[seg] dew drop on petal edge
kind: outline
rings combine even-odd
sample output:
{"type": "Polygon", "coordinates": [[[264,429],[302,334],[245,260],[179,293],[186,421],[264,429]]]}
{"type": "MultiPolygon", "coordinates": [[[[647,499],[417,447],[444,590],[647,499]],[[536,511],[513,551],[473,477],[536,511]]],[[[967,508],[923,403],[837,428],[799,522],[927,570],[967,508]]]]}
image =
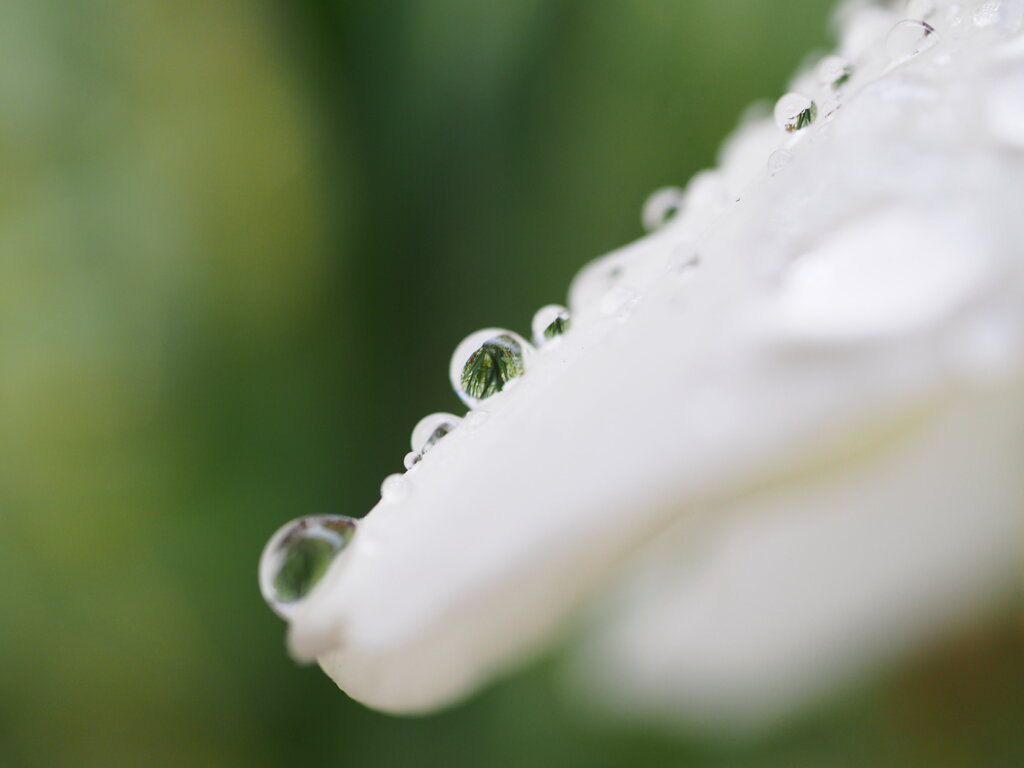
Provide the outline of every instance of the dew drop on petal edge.
{"type": "Polygon", "coordinates": [[[488,329],[472,334],[459,344],[452,359],[449,372],[452,385],[462,401],[472,409],[488,398],[502,391],[510,381],[524,374],[533,348],[525,339],[510,331],[499,329],[488,329]]]}
{"type": "Polygon", "coordinates": [[[388,476],[382,483],[380,491],[382,500],[387,503],[395,503],[403,501],[410,495],[411,489],[411,485],[409,479],[402,474],[395,473],[388,476]]]}
{"type": "Polygon", "coordinates": [[[774,107],[774,119],[779,128],[788,133],[799,131],[811,125],[817,117],[817,107],[814,101],[803,95],[796,93],[788,93],[780,98],[774,107]]]}
{"type": "Polygon", "coordinates": [[[306,597],[321,579],[338,554],[344,550],[356,531],[357,521],[348,517],[332,515],[310,515],[292,521],[283,526],[270,538],[261,555],[259,574],[261,591],[269,606],[279,613],[306,597]]]}
{"type": "Polygon", "coordinates": [[[423,455],[460,424],[463,419],[453,414],[441,412],[428,415],[419,421],[413,429],[410,442],[412,450],[418,454],[423,455]]]}
{"type": "Polygon", "coordinates": [[[655,190],[647,198],[642,209],[642,221],[645,231],[652,232],[658,230],[678,215],[682,207],[684,194],[683,190],[677,187],[666,187],[655,190]]]}
{"type": "Polygon", "coordinates": [[[898,62],[915,56],[931,48],[939,39],[934,27],[922,20],[906,19],[897,23],[890,31],[886,39],[886,52],[893,61],[898,62]]]}
{"type": "Polygon", "coordinates": [[[560,305],[547,305],[536,312],[531,323],[532,336],[536,345],[540,346],[562,335],[568,331],[570,326],[570,314],[568,309],[560,305]]]}

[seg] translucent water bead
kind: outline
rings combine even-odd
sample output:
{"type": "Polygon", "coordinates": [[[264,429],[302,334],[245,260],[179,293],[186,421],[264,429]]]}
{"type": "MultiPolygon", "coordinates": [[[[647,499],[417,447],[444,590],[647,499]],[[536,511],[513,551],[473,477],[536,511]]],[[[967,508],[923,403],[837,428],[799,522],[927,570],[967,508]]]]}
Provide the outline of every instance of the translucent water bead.
{"type": "Polygon", "coordinates": [[[817,115],[817,107],[814,101],[798,93],[788,93],[779,99],[774,108],[774,118],[776,123],[780,128],[788,133],[795,132],[807,127],[813,123],[817,115]]]}
{"type": "Polygon", "coordinates": [[[345,549],[355,533],[357,521],[347,517],[331,515],[312,515],[294,520],[281,527],[269,540],[262,553],[259,566],[259,578],[262,595],[270,607],[280,615],[285,616],[290,606],[306,597],[321,579],[334,559],[345,549]]]}
{"type": "Polygon", "coordinates": [[[825,87],[837,90],[846,84],[852,76],[853,68],[850,62],[841,56],[826,56],[818,65],[816,72],[819,83],[825,87]]]}
{"type": "Polygon", "coordinates": [[[531,327],[534,342],[537,346],[541,346],[548,342],[559,337],[568,331],[570,326],[570,314],[568,309],[560,305],[547,305],[536,312],[532,320],[531,327]]]}
{"type": "Polygon", "coordinates": [[[642,209],[642,221],[645,231],[650,232],[656,231],[678,215],[682,207],[684,195],[683,190],[677,187],[665,187],[656,190],[647,197],[642,209]]]}
{"type": "Polygon", "coordinates": [[[426,453],[443,438],[457,427],[462,422],[461,418],[449,413],[440,412],[428,415],[419,421],[413,429],[411,437],[411,447],[413,452],[421,456],[426,453]]]}
{"type": "Polygon", "coordinates": [[[450,380],[456,392],[465,404],[471,408],[478,406],[482,401],[502,391],[514,379],[525,373],[533,348],[528,342],[513,332],[501,329],[486,329],[470,335],[457,347],[450,364],[450,380]]]}
{"type": "Polygon", "coordinates": [[[920,20],[908,19],[897,23],[888,34],[886,41],[886,52],[893,61],[902,61],[917,55],[930,48],[938,41],[938,36],[934,28],[929,23],[920,20]]]}

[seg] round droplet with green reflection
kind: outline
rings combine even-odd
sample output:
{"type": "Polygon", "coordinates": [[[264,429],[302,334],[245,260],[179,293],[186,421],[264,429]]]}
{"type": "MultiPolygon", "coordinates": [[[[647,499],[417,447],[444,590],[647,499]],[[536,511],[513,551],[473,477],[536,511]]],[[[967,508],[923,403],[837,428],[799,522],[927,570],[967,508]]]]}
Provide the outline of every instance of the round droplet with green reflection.
{"type": "Polygon", "coordinates": [[[570,314],[568,309],[560,305],[547,305],[536,312],[531,323],[531,327],[535,344],[541,346],[563,335],[570,329],[570,314]]]}
{"type": "Polygon", "coordinates": [[[411,449],[421,456],[425,454],[461,423],[462,419],[454,414],[442,412],[429,414],[419,421],[412,431],[411,440],[411,449]]]}
{"type": "Polygon", "coordinates": [[[329,567],[350,542],[356,530],[356,519],[334,515],[311,515],[291,521],[278,530],[268,542],[261,557],[259,571],[261,591],[269,606],[282,616],[286,616],[289,608],[304,599],[322,579],[329,567]]]}
{"type": "Polygon", "coordinates": [[[450,376],[453,387],[461,399],[472,409],[484,400],[503,391],[510,382],[526,372],[529,358],[533,351],[532,346],[521,337],[510,331],[499,329],[488,329],[470,335],[457,348],[450,367],[450,376]]]}

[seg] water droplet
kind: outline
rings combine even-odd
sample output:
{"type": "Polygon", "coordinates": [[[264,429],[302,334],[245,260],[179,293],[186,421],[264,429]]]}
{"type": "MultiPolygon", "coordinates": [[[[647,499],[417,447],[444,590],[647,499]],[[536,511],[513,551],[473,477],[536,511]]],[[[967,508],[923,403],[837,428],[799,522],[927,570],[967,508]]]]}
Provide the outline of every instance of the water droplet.
{"type": "Polygon", "coordinates": [[[774,116],[776,124],[783,130],[789,133],[801,130],[812,124],[817,116],[817,106],[812,100],[798,93],[788,93],[779,99],[774,108],[774,116]]]}
{"type": "Polygon", "coordinates": [[[570,313],[565,307],[558,305],[547,305],[536,312],[532,320],[531,326],[533,338],[536,345],[540,346],[559,337],[568,331],[570,326],[570,313]]]}
{"type": "Polygon", "coordinates": [[[792,155],[787,149],[778,149],[769,156],[767,164],[769,176],[773,176],[785,167],[792,160],[792,155]]]}
{"type": "Polygon", "coordinates": [[[421,454],[415,451],[411,451],[405,455],[403,462],[406,470],[411,470],[422,458],[421,454]]]}
{"type": "Polygon", "coordinates": [[[405,500],[409,496],[411,489],[411,485],[409,480],[404,475],[395,473],[388,476],[382,483],[380,491],[382,500],[387,503],[397,503],[405,500]]]}
{"type": "Polygon", "coordinates": [[[935,12],[936,8],[934,0],[908,0],[906,7],[905,14],[908,19],[917,20],[925,20],[931,17],[935,12]]]}
{"type": "Polygon", "coordinates": [[[820,85],[837,90],[844,86],[852,78],[853,68],[849,61],[842,57],[833,55],[825,57],[819,64],[817,68],[817,75],[820,85]]]}
{"type": "Polygon", "coordinates": [[[457,348],[450,364],[450,380],[459,397],[472,409],[482,401],[502,391],[509,381],[525,373],[533,347],[514,332],[500,329],[486,329],[470,335],[457,348]]]}
{"type": "Polygon", "coordinates": [[[639,297],[635,291],[626,286],[619,285],[613,287],[607,292],[602,300],[601,307],[601,313],[608,316],[615,315],[624,318],[632,309],[639,297]]]}
{"type": "Polygon", "coordinates": [[[678,215],[682,207],[684,191],[677,187],[665,187],[654,191],[648,197],[643,206],[642,213],[642,220],[644,228],[648,232],[656,231],[678,215]]]}
{"type": "Polygon", "coordinates": [[[899,22],[891,29],[886,39],[886,51],[891,59],[898,62],[913,57],[930,48],[938,41],[938,36],[934,28],[929,23],[919,20],[907,19],[899,22]]]}
{"type": "Polygon", "coordinates": [[[453,414],[441,412],[428,415],[419,421],[412,431],[411,440],[411,449],[421,455],[425,454],[443,438],[460,424],[463,419],[453,414]]]}
{"type": "Polygon", "coordinates": [[[323,576],[337,555],[347,546],[355,532],[357,521],[351,518],[333,515],[311,515],[290,522],[280,528],[269,540],[262,553],[259,566],[259,575],[261,591],[268,605],[280,615],[286,616],[289,606],[299,601],[309,594],[323,576]]]}
{"type": "Polygon", "coordinates": [[[1024,3],[1007,0],[991,0],[981,4],[974,12],[972,19],[975,26],[982,28],[995,28],[1010,34],[1017,32],[1024,21],[1024,3]]]}

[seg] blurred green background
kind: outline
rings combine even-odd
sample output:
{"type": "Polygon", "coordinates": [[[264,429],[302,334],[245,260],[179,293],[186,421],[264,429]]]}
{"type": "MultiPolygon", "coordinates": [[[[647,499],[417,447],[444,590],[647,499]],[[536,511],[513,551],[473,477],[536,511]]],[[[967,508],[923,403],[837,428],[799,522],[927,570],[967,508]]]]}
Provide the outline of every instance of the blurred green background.
{"type": "Polygon", "coordinates": [[[639,209],[647,192],[710,166],[722,139],[751,100],[777,96],[806,52],[825,45],[829,0],[434,0],[430,2],[210,0],[4,0],[0,16],[0,396],[0,767],[372,766],[909,765],[929,742],[892,730],[890,694],[867,693],[766,740],[723,747],[579,720],[559,696],[551,663],[504,682],[453,711],[425,719],[391,719],[356,706],[315,669],[295,667],[283,649],[283,626],[262,603],[254,580],[264,540],[285,520],[312,511],[362,515],[378,499],[378,481],[400,467],[412,425],[429,411],[457,409],[446,379],[448,357],[463,335],[490,324],[526,331],[534,308],[563,299],[570,278],[585,261],[640,235],[639,209]]]}

